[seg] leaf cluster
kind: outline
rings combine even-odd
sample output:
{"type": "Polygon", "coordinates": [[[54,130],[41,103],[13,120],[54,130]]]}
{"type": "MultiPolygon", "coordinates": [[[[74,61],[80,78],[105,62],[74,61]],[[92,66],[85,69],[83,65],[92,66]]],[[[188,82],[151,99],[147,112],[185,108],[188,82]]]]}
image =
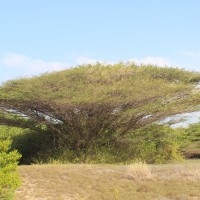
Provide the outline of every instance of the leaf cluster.
{"type": "Polygon", "coordinates": [[[16,169],[18,162],[18,161],[20,158],[21,157],[19,153],[15,150],[9,152],[10,147],[11,145],[11,141],[8,139],[4,141],[0,141],[0,197],[2,200],[6,200],[11,199],[12,196],[14,191],[19,185],[19,178],[17,172],[16,174],[16,169]]]}

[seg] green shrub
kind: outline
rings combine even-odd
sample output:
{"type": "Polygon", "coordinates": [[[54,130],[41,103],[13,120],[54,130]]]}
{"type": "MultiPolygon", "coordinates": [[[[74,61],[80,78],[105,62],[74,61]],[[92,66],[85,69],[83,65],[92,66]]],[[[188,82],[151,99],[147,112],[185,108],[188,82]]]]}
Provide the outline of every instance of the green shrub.
{"type": "Polygon", "coordinates": [[[19,164],[28,164],[34,163],[35,160],[38,160],[38,156],[40,155],[44,155],[49,158],[50,154],[49,153],[50,150],[55,150],[55,149],[51,147],[54,147],[54,140],[53,135],[47,132],[38,132],[28,129],[21,129],[23,128],[5,126],[1,125],[3,126],[0,126],[0,141],[3,140],[7,140],[5,139],[9,137],[12,141],[12,144],[10,150],[11,151],[15,149],[22,155],[19,164]]]}
{"type": "Polygon", "coordinates": [[[108,163],[112,164],[117,163],[124,163],[129,164],[138,161],[149,163],[166,163],[181,160],[182,156],[180,148],[182,141],[182,136],[178,131],[167,126],[160,125],[156,124],[153,124],[146,127],[133,132],[124,137],[117,140],[113,143],[105,143],[101,145],[96,144],[86,151],[80,150],[71,150],[65,146],[65,148],[61,147],[39,155],[34,161],[36,163],[99,163],[108,163]]]}
{"type": "Polygon", "coordinates": [[[144,161],[147,163],[164,163],[182,159],[181,157],[180,145],[183,139],[183,133],[179,130],[173,129],[169,127],[156,124],[150,125],[132,132],[112,142],[106,141],[106,139],[99,137],[97,142],[87,149],[71,149],[70,143],[64,143],[65,139],[62,142],[61,138],[54,138],[52,134],[47,132],[36,132],[26,129],[27,130],[1,127],[4,133],[7,129],[7,137],[10,136],[13,141],[11,150],[16,149],[23,155],[19,162],[23,164],[61,163],[131,163],[137,161],[144,161]]]}
{"type": "Polygon", "coordinates": [[[181,137],[179,133],[175,130],[167,126],[160,125],[156,124],[153,124],[133,132],[129,137],[130,143],[130,149],[129,147],[130,156],[146,162],[147,163],[165,163],[177,160],[181,160],[182,159],[181,150],[180,152],[181,141],[181,137]]]}
{"type": "Polygon", "coordinates": [[[18,160],[19,160],[21,156],[20,155],[16,150],[10,151],[11,141],[10,139],[6,139],[8,140],[0,141],[0,199],[3,200],[8,200],[12,199],[13,195],[15,190],[19,185],[20,184],[18,175],[16,171],[16,168],[18,164],[18,160]]]}
{"type": "Polygon", "coordinates": [[[186,158],[200,158],[200,123],[190,125],[188,128],[183,128],[178,130],[181,132],[184,137],[184,142],[181,148],[181,149],[183,153],[186,158]]]}

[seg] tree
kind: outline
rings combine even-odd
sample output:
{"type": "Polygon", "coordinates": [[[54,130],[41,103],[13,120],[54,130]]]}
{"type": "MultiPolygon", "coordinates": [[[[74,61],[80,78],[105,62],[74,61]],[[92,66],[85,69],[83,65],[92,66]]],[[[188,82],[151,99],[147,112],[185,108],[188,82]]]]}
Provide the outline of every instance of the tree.
{"type": "Polygon", "coordinates": [[[77,151],[87,152],[96,145],[111,145],[121,138],[132,131],[172,115],[184,112],[197,110],[200,102],[200,96],[198,92],[193,92],[196,84],[200,81],[200,74],[197,72],[191,72],[175,68],[161,68],[153,66],[136,66],[130,63],[126,64],[120,63],[113,66],[105,66],[100,64],[84,66],[71,69],[30,78],[23,78],[6,82],[0,88],[0,109],[1,113],[0,124],[4,125],[28,128],[35,131],[52,133],[54,140],[54,145],[55,149],[61,146],[77,151]]]}

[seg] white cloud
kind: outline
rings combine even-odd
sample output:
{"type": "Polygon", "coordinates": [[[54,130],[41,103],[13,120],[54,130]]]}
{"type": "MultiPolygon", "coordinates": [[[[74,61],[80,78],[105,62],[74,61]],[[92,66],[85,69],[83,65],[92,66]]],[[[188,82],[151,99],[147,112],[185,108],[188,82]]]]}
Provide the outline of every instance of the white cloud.
{"type": "Polygon", "coordinates": [[[98,61],[95,59],[83,56],[81,56],[76,59],[76,63],[79,65],[86,64],[96,64],[98,61]]]}
{"type": "MultiPolygon", "coordinates": [[[[132,62],[133,62],[137,65],[145,65],[149,64],[161,66],[172,66],[172,64],[169,59],[161,57],[155,57],[149,56],[141,59],[135,58],[130,59],[127,61],[132,62]]],[[[118,62],[114,61],[110,61],[96,60],[96,59],[83,56],[81,56],[76,59],[76,63],[79,65],[86,64],[96,64],[98,62],[104,64],[113,65],[118,62]]],[[[125,60],[124,62],[126,62],[125,60]]]]}
{"type": "Polygon", "coordinates": [[[36,74],[53,71],[61,70],[66,68],[66,63],[58,62],[46,62],[42,60],[36,59],[34,59],[30,57],[18,54],[12,53],[7,53],[2,57],[1,62],[3,64],[4,68],[22,71],[24,73],[22,74],[31,75],[36,74]]]}
{"type": "Polygon", "coordinates": [[[146,65],[150,64],[160,66],[172,66],[172,64],[169,60],[169,59],[161,57],[155,57],[150,56],[140,59],[135,58],[128,60],[131,62],[133,62],[138,65],[146,65]]]}
{"type": "Polygon", "coordinates": [[[81,56],[77,58],[76,61],[77,64],[80,65],[95,64],[98,62],[106,65],[112,65],[116,63],[117,62],[109,61],[97,60],[95,59],[83,56],[81,56]]]}
{"type": "Polygon", "coordinates": [[[200,60],[200,51],[186,51],[182,53],[183,55],[188,57],[195,58],[199,58],[200,60]]]}
{"type": "MultiPolygon", "coordinates": [[[[104,60],[98,60],[93,58],[82,56],[77,57],[74,61],[74,64],[70,64],[61,62],[47,62],[39,59],[35,59],[27,56],[14,53],[7,53],[1,57],[0,60],[0,81],[4,80],[11,79],[18,77],[37,75],[42,73],[55,71],[62,70],[68,68],[71,66],[81,65],[88,64],[96,64],[97,62],[101,63],[105,65],[113,65],[120,61],[104,60]]],[[[130,62],[133,62],[138,65],[144,64],[144,65],[148,64],[152,64],[160,66],[171,66],[171,64],[168,59],[167,59],[160,57],[154,57],[148,56],[150,57],[145,57],[141,59],[135,58],[128,60],[130,62]]],[[[124,62],[127,62],[127,60],[124,60],[124,62]]]]}

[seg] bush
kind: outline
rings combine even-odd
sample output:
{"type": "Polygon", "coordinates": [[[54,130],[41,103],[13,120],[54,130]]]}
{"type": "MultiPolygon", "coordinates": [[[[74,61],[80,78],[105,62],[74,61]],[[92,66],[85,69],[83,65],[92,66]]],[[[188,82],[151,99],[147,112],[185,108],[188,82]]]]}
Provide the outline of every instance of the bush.
{"type": "Polygon", "coordinates": [[[181,142],[181,138],[179,132],[167,126],[160,125],[156,124],[153,124],[146,127],[133,132],[129,137],[130,143],[130,156],[146,162],[147,163],[165,163],[177,160],[181,160],[182,158],[181,152],[180,150],[181,142]]]}
{"type": "Polygon", "coordinates": [[[10,151],[11,141],[12,140],[8,139],[4,141],[0,141],[0,199],[3,200],[8,200],[12,199],[13,195],[15,190],[19,185],[20,184],[18,175],[16,171],[16,168],[18,164],[18,160],[19,160],[21,156],[20,155],[16,150],[10,151]]]}
{"type": "Polygon", "coordinates": [[[60,137],[55,138],[51,132],[36,132],[26,129],[27,130],[2,127],[2,132],[5,133],[3,138],[10,136],[13,141],[11,150],[16,148],[22,156],[20,160],[20,164],[57,163],[124,163],[129,164],[138,161],[149,163],[165,163],[181,159],[181,153],[180,146],[184,139],[183,134],[180,130],[173,129],[167,126],[153,124],[134,131],[118,139],[111,142],[103,137],[99,136],[98,141],[89,148],[83,149],[71,149],[70,143],[63,142],[60,137]]]}
{"type": "Polygon", "coordinates": [[[181,149],[183,153],[186,158],[200,158],[200,123],[196,123],[198,124],[193,124],[191,125],[187,128],[183,128],[179,130],[181,132],[184,137],[184,142],[181,149]]]}
{"type": "Polygon", "coordinates": [[[176,130],[166,126],[155,124],[151,125],[133,132],[124,137],[117,140],[113,143],[109,143],[102,145],[95,145],[91,148],[86,151],[80,150],[70,150],[69,148],[65,148],[59,147],[56,151],[52,149],[51,151],[39,155],[35,161],[35,163],[111,163],[109,164],[118,163],[124,163],[128,164],[137,162],[156,163],[168,163],[174,161],[181,160],[182,158],[180,147],[182,142],[181,134],[176,130]]]}

